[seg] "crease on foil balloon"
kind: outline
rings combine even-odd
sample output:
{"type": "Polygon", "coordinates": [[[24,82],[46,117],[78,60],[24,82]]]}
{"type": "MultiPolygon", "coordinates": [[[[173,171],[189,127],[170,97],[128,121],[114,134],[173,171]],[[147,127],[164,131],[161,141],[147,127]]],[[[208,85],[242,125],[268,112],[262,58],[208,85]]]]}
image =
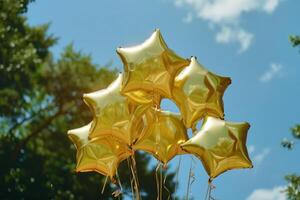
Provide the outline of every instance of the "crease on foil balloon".
{"type": "MultiPolygon", "coordinates": [[[[76,146],[77,152],[77,164],[76,171],[95,171],[113,179],[117,171],[117,167],[122,160],[127,159],[132,175],[133,198],[140,199],[140,193],[134,154],[134,150],[142,150],[151,154],[165,166],[174,156],[186,153],[193,154],[201,160],[204,167],[210,177],[209,183],[216,177],[227,170],[253,167],[246,148],[247,132],[250,126],[247,122],[237,123],[224,121],[224,107],[222,98],[224,93],[231,81],[230,77],[223,77],[210,72],[193,57],[189,60],[180,57],[168,48],[158,28],[146,41],[139,45],[127,48],[118,48],[117,52],[124,65],[124,73],[119,75],[117,79],[105,89],[90,93],[84,95],[84,101],[89,107],[93,113],[93,122],[81,128],[70,130],[68,136],[76,146]],[[180,115],[160,110],[160,105],[162,98],[168,98],[174,101],[180,110],[180,115]],[[187,128],[192,128],[194,136],[188,140],[187,128]],[[201,129],[196,131],[196,124],[204,118],[201,129]]],[[[163,184],[161,176],[158,188],[163,184]]],[[[161,187],[158,196],[162,198],[161,187]]]]}
{"type": "Polygon", "coordinates": [[[224,109],[222,97],[226,89],[231,82],[230,78],[217,75],[210,72],[197,61],[195,57],[192,57],[191,60],[190,65],[184,69],[176,76],[173,89],[173,98],[180,111],[187,129],[188,128],[196,129],[196,124],[198,120],[203,118],[208,115],[209,116],[213,116],[219,118],[224,118],[224,109]]]}
{"type": "Polygon", "coordinates": [[[153,108],[149,108],[144,115],[144,123],[147,125],[141,134],[141,136],[136,142],[133,146],[133,150],[142,150],[147,152],[153,155],[156,159],[165,164],[175,156],[184,153],[181,148],[180,144],[184,143],[188,138],[184,125],[180,116],[171,112],[158,110],[153,108]]]}
{"type": "Polygon", "coordinates": [[[132,99],[132,100],[142,104],[152,104],[154,93],[158,93],[161,97],[165,97],[172,98],[172,92],[173,82],[177,73],[189,64],[189,60],[181,58],[168,48],[158,28],[146,41],[139,45],[125,48],[118,48],[117,52],[121,59],[124,65],[124,75],[122,93],[132,99]]]}
{"type": "Polygon", "coordinates": [[[117,138],[111,137],[101,137],[95,138],[91,140],[88,138],[90,127],[91,129],[91,123],[81,128],[75,129],[68,131],[68,135],[71,140],[74,144],[77,150],[77,161],[76,172],[85,172],[94,171],[99,173],[105,176],[109,176],[113,181],[119,163],[131,155],[131,151],[127,147],[127,145],[121,142],[117,138]]]}
{"type": "Polygon", "coordinates": [[[119,74],[118,78],[113,82],[105,89],[100,90],[92,93],[84,94],[84,101],[89,107],[93,113],[94,117],[89,137],[92,138],[105,135],[111,135],[118,138],[126,143],[126,144],[131,145],[135,141],[139,134],[139,131],[144,127],[137,127],[141,123],[137,123],[140,118],[137,116],[142,114],[146,106],[141,106],[134,103],[125,96],[120,93],[121,89],[122,79],[123,75],[119,74]]]}
{"type": "Polygon", "coordinates": [[[206,171],[212,180],[220,174],[228,170],[234,169],[245,168],[252,168],[252,163],[248,155],[246,144],[247,133],[250,126],[249,124],[245,122],[237,123],[226,121],[212,117],[206,117],[200,130],[191,138],[188,141],[181,145],[184,150],[194,155],[199,158],[202,162],[206,171]]]}

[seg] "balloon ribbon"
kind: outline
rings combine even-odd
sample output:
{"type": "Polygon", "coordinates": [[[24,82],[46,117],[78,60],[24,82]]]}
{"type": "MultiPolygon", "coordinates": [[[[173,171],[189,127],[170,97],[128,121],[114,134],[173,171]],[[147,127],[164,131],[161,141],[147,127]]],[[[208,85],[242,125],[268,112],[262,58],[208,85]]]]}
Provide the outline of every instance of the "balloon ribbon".
{"type": "Polygon", "coordinates": [[[130,166],[133,178],[134,183],[134,187],[135,195],[136,199],[139,200],[141,199],[139,189],[139,184],[137,172],[136,163],[134,155],[134,152],[130,157],[130,166]]]}
{"type": "Polygon", "coordinates": [[[179,159],[175,174],[176,178],[176,182],[175,189],[174,193],[176,194],[179,184],[179,172],[181,164],[181,156],[179,156],[179,159]]]}
{"type": "Polygon", "coordinates": [[[215,198],[213,198],[211,194],[213,189],[217,188],[212,184],[212,179],[209,179],[208,182],[208,186],[205,198],[205,200],[215,200],[215,198]]]}
{"type": "Polygon", "coordinates": [[[195,162],[192,156],[191,158],[190,168],[189,171],[188,182],[186,194],[186,200],[190,200],[189,199],[190,190],[191,186],[195,180],[194,167],[194,162],[195,162]]]}
{"type": "Polygon", "coordinates": [[[109,176],[106,176],[105,181],[102,188],[101,193],[102,194],[103,194],[107,183],[108,177],[109,176]]]}
{"type": "MultiPolygon", "coordinates": [[[[166,190],[168,194],[168,198],[167,199],[169,200],[171,198],[171,194],[169,189],[168,188],[166,184],[167,176],[167,172],[165,172],[165,178],[164,176],[163,186],[165,190],[166,190]]],[[[165,167],[164,169],[166,169],[165,167]]]]}
{"type": "Polygon", "coordinates": [[[117,182],[119,188],[112,193],[112,194],[114,197],[118,197],[118,199],[121,199],[121,195],[123,194],[123,190],[120,179],[118,172],[118,170],[116,170],[117,182]]]}
{"type": "MultiPolygon", "coordinates": [[[[132,176],[133,176],[131,172],[130,177],[131,190],[133,198],[133,199],[137,199],[135,197],[134,186],[134,182],[132,176]]],[[[128,167],[132,173],[130,160],[128,157],[127,160],[128,167]]]]}
{"type": "Polygon", "coordinates": [[[156,174],[156,178],[157,194],[157,200],[162,200],[162,181],[163,183],[162,176],[162,171],[161,164],[159,161],[156,168],[155,176],[156,174]]]}

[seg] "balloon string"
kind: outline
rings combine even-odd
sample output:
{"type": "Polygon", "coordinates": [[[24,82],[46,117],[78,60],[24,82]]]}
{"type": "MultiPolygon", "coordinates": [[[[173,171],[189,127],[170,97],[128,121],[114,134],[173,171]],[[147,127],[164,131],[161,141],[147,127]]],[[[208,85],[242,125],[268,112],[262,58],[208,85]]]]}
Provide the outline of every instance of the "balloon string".
{"type": "Polygon", "coordinates": [[[164,176],[163,186],[165,190],[166,190],[168,194],[168,198],[167,199],[169,200],[171,198],[171,194],[169,189],[168,188],[166,184],[167,177],[167,173],[165,171],[165,178],[164,176]]]}
{"type": "Polygon", "coordinates": [[[134,182],[132,176],[133,176],[132,173],[130,159],[127,158],[128,169],[129,168],[131,172],[131,173],[129,177],[130,177],[131,190],[133,198],[134,199],[136,199],[134,189],[134,182]]]}
{"type": "Polygon", "coordinates": [[[176,179],[176,183],[174,193],[176,194],[179,184],[179,172],[181,164],[181,156],[179,156],[179,159],[175,174],[176,179]]]}
{"type": "Polygon", "coordinates": [[[131,159],[130,162],[130,167],[133,180],[133,186],[134,192],[133,193],[135,197],[135,199],[138,199],[137,186],[137,184],[135,174],[133,167],[133,164],[131,159]]]}
{"type": "Polygon", "coordinates": [[[212,187],[211,189],[211,183],[209,183],[209,187],[208,200],[211,200],[211,191],[212,187]]]}
{"type": "Polygon", "coordinates": [[[162,163],[158,162],[155,172],[156,181],[157,193],[157,200],[162,200],[162,177],[161,164],[162,163]]]}
{"type": "Polygon", "coordinates": [[[155,173],[156,186],[157,192],[157,200],[159,200],[159,183],[158,176],[159,164],[156,166],[155,173]]]}
{"type": "MultiPolygon", "coordinates": [[[[186,200],[190,199],[189,198],[190,184],[190,180],[191,178],[190,173],[191,175],[192,166],[191,166],[190,165],[188,180],[187,188],[186,195],[186,200]]],[[[191,164],[192,165],[192,162],[191,164]]]]}
{"type": "Polygon", "coordinates": [[[205,197],[205,200],[207,200],[210,188],[210,183],[208,183],[207,189],[205,197]]]}
{"type": "Polygon", "coordinates": [[[117,179],[118,183],[121,193],[123,193],[123,189],[120,178],[118,171],[117,169],[116,171],[117,179]]]}
{"type": "Polygon", "coordinates": [[[211,194],[212,194],[212,190],[216,188],[215,187],[212,183],[212,180],[210,179],[209,178],[207,192],[206,193],[205,200],[215,200],[215,198],[213,198],[211,194]]]}
{"type": "Polygon", "coordinates": [[[160,164],[160,200],[162,200],[162,193],[163,191],[162,192],[163,184],[163,177],[162,168],[162,164],[160,164]]]}
{"type": "Polygon", "coordinates": [[[120,199],[121,199],[121,195],[123,192],[123,190],[120,179],[117,168],[116,171],[117,182],[116,186],[117,184],[119,188],[112,193],[113,197],[120,199]]]}
{"type": "Polygon", "coordinates": [[[210,186],[210,192],[209,196],[210,200],[215,200],[215,199],[214,196],[213,198],[211,194],[213,189],[217,188],[211,183],[210,186]]]}
{"type": "Polygon", "coordinates": [[[108,177],[109,176],[106,176],[105,181],[102,188],[101,193],[102,194],[103,194],[107,183],[108,177]]]}
{"type": "Polygon", "coordinates": [[[193,170],[194,169],[193,165],[195,161],[194,160],[192,156],[191,159],[190,167],[189,171],[188,182],[186,194],[186,200],[190,199],[189,198],[190,190],[191,190],[191,186],[195,180],[195,176],[193,170]]]}
{"type": "Polygon", "coordinates": [[[159,109],[160,107],[160,96],[158,92],[157,93],[156,89],[153,89],[152,92],[152,97],[153,107],[154,105],[155,109],[159,109]]]}
{"type": "Polygon", "coordinates": [[[131,157],[133,161],[133,167],[135,174],[136,179],[138,188],[139,190],[139,182],[137,170],[135,157],[133,154],[132,157],[131,157]]]}
{"type": "Polygon", "coordinates": [[[140,200],[141,199],[139,189],[139,184],[136,165],[134,154],[130,156],[131,160],[131,169],[133,177],[134,182],[134,186],[137,200],[140,200]]]}

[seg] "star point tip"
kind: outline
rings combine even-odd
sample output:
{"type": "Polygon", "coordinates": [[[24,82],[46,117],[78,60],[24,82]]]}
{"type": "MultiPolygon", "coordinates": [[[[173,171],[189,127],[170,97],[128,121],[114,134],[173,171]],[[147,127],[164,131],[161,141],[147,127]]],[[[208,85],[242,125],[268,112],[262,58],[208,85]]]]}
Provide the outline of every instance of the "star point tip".
{"type": "Polygon", "coordinates": [[[196,56],[191,56],[190,60],[192,64],[193,63],[195,62],[196,64],[198,61],[196,56]]]}
{"type": "Polygon", "coordinates": [[[121,46],[116,48],[116,52],[119,53],[121,52],[122,47],[121,46]]]}
{"type": "Polygon", "coordinates": [[[250,123],[246,122],[244,122],[246,127],[248,128],[246,129],[250,129],[251,126],[250,123]]]}
{"type": "Polygon", "coordinates": [[[86,93],[84,94],[83,95],[83,100],[86,101],[90,101],[92,98],[90,94],[92,93],[86,93]]]}

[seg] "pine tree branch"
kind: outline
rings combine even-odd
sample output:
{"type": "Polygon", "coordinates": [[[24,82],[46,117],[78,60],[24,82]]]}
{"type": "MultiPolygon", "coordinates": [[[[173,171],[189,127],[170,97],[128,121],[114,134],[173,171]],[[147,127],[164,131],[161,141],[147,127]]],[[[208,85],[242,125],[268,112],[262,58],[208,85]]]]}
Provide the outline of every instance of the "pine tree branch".
{"type": "Polygon", "coordinates": [[[47,119],[35,129],[26,137],[17,144],[12,154],[12,160],[17,160],[20,154],[22,147],[23,149],[30,140],[32,138],[36,136],[44,129],[52,123],[52,121],[60,115],[64,113],[62,112],[64,111],[60,110],[58,112],[49,118],[47,119]]]}

